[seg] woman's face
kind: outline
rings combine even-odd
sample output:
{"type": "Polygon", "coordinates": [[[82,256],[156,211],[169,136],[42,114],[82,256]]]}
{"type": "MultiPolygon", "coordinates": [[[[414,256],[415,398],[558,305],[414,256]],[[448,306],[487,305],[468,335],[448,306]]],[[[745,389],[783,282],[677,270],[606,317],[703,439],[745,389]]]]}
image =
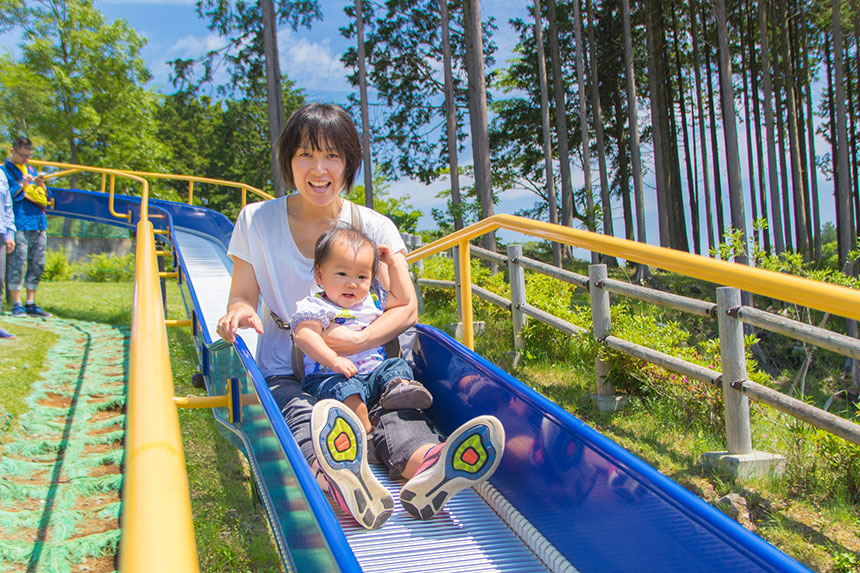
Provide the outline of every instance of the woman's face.
{"type": "Polygon", "coordinates": [[[307,139],[296,151],[292,159],[291,165],[295,184],[300,195],[312,204],[318,206],[325,206],[335,200],[344,186],[344,180],[345,162],[338,152],[328,141],[324,142],[322,149],[316,151],[307,139]]]}

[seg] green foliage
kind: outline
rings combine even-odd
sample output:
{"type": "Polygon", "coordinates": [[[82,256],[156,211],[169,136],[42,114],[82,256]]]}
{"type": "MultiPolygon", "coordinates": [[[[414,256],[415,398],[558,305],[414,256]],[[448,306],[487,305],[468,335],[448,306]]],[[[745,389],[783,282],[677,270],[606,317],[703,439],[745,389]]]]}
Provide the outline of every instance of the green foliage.
{"type": "Polygon", "coordinates": [[[67,254],[62,250],[48,250],[46,253],[45,268],[42,276],[42,280],[51,281],[61,281],[70,279],[73,273],[71,264],[69,263],[67,254]]]}
{"type": "MultiPolygon", "coordinates": [[[[377,166],[374,171],[373,182],[373,204],[374,210],[390,218],[401,232],[412,234],[416,233],[418,219],[422,216],[420,210],[410,209],[411,196],[407,195],[400,197],[391,197],[389,193],[390,186],[382,169],[377,166]]],[[[357,183],[350,192],[346,194],[345,198],[354,203],[360,205],[365,205],[365,186],[357,183]]]]}
{"type": "Polygon", "coordinates": [[[860,503],[860,446],[851,443],[843,439],[818,429],[815,434],[813,441],[821,458],[825,461],[829,468],[838,477],[837,486],[844,491],[853,504],[860,503]]]}
{"type": "MultiPolygon", "coordinates": [[[[157,97],[143,87],[151,77],[140,54],[145,42],[122,18],[109,23],[88,0],[41,0],[23,5],[14,11],[13,23],[24,32],[19,59],[4,58],[0,63],[0,115],[4,130],[10,138],[26,133],[41,147],[40,155],[54,160],[148,171],[158,171],[166,158],[166,149],[156,138],[153,120],[157,97]]],[[[120,183],[120,192],[139,194],[139,185],[120,183]]],[[[101,180],[93,176],[80,176],[90,188],[97,187],[101,180]]]]}
{"type": "Polygon", "coordinates": [[[71,279],[94,282],[120,282],[133,280],[134,275],[134,254],[129,254],[122,256],[116,256],[105,254],[91,254],[85,263],[69,263],[67,253],[61,250],[48,250],[46,254],[46,262],[45,271],[42,278],[47,281],[63,281],[71,279]]]}

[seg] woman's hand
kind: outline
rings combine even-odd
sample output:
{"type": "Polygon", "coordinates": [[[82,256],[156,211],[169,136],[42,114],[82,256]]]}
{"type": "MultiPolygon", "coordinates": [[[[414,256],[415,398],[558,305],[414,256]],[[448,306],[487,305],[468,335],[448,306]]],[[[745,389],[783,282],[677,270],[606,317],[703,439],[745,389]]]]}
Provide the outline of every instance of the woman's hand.
{"type": "Polygon", "coordinates": [[[263,335],[262,322],[256,311],[257,304],[259,297],[259,288],[253,268],[249,263],[234,257],[233,262],[233,272],[227,310],[226,314],[219,319],[217,327],[218,334],[229,343],[235,342],[235,334],[238,329],[247,327],[254,328],[258,334],[263,335]]]}
{"type": "Polygon", "coordinates": [[[237,303],[232,305],[226,314],[219,319],[217,326],[217,333],[225,340],[231,343],[235,342],[235,334],[239,328],[253,328],[258,334],[263,335],[263,329],[262,322],[255,310],[248,305],[243,303],[237,303]]]}
{"type": "Polygon", "coordinates": [[[348,355],[357,353],[368,348],[365,346],[367,337],[363,334],[366,329],[359,331],[353,330],[345,326],[336,324],[333,321],[328,328],[321,333],[326,345],[340,355],[348,355]]]}

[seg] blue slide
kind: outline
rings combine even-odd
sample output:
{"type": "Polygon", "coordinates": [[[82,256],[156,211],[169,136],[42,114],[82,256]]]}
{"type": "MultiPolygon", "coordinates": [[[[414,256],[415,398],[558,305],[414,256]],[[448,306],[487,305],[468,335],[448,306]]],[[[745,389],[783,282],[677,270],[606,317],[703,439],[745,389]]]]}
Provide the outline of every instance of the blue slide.
{"type": "MultiPolygon", "coordinates": [[[[379,466],[373,470],[395,497],[395,512],[380,530],[366,531],[332,506],[317,485],[253,359],[256,337],[243,332],[234,348],[215,334],[215,322],[225,310],[232,262],[225,256],[233,223],[217,212],[184,204],[152,200],[154,227],[170,231],[162,236],[173,249],[186,309],[192,318],[195,343],[209,394],[224,395],[231,380],[246,394],[257,394],[259,404],[241,406],[241,416],[231,422],[226,408],[212,410],[219,430],[248,457],[257,491],[265,507],[279,551],[288,571],[579,571],[584,572],[645,571],[808,571],[805,567],[644,463],[558,406],[438,330],[420,324],[407,341],[405,355],[436,400],[428,413],[441,432],[449,432],[471,417],[489,413],[499,418],[506,431],[506,450],[498,470],[487,484],[459,493],[437,516],[425,522],[412,519],[396,500],[400,485],[379,466]]],[[[52,187],[57,202],[53,214],[133,228],[109,214],[106,194],[52,187]]],[[[139,198],[117,196],[114,210],[138,214],[139,198]]]]}

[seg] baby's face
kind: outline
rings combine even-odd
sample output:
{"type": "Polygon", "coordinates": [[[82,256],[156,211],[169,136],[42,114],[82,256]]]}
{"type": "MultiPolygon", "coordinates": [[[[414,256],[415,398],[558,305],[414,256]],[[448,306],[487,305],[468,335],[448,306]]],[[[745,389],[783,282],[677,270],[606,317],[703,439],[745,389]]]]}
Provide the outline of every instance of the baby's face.
{"type": "Polygon", "coordinates": [[[336,241],[333,245],[328,257],[316,271],[316,281],[324,290],[329,300],[342,307],[350,307],[364,300],[370,289],[373,273],[373,264],[374,256],[373,249],[369,246],[365,246],[356,251],[344,241],[336,241]]]}

